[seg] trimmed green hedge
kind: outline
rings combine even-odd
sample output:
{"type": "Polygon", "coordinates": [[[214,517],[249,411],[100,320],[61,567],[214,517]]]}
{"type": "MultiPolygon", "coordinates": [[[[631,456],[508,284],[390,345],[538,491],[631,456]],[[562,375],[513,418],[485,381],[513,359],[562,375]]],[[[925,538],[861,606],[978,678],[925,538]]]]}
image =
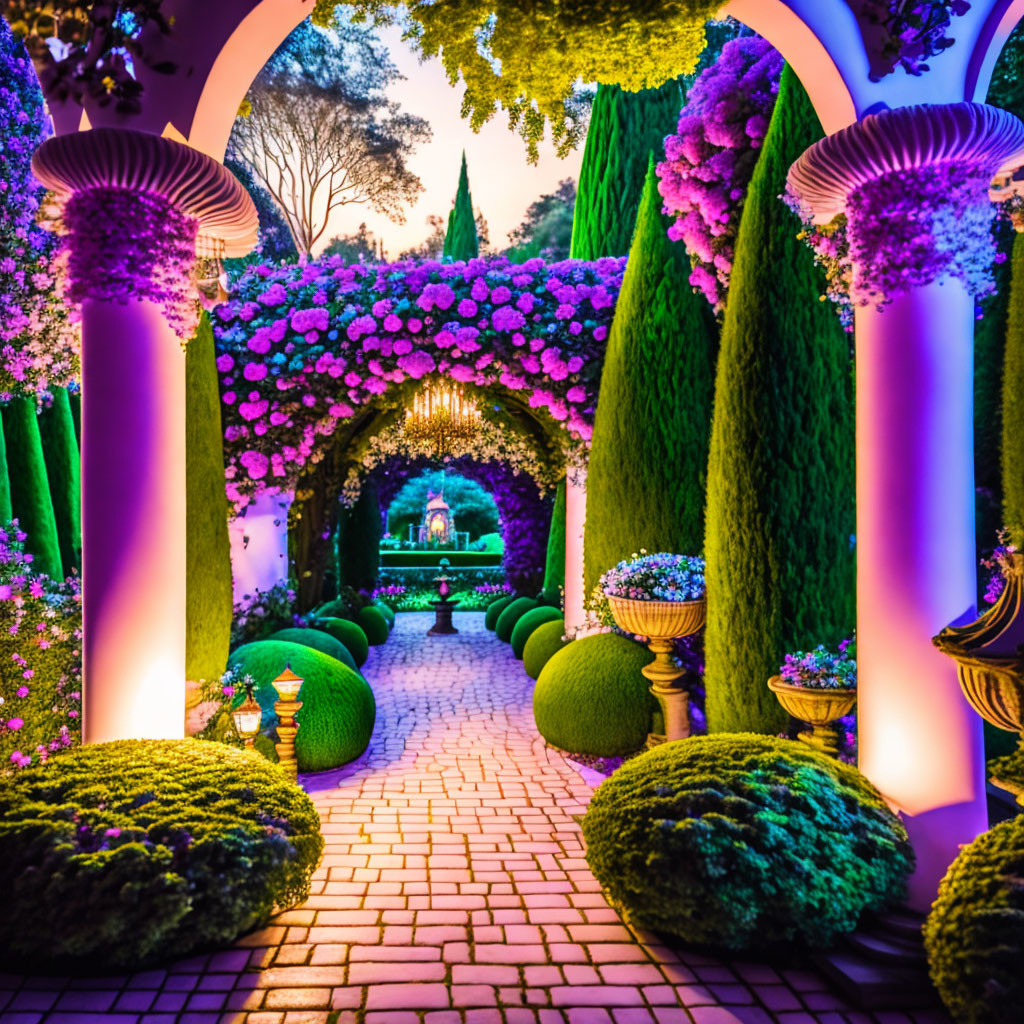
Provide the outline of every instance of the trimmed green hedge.
{"type": "Polygon", "coordinates": [[[311,800],[281,770],[258,755],[199,740],[125,741],[86,745],[0,781],[0,873],[0,944],[9,959],[32,967],[128,971],[161,960],[231,944],[239,935],[266,924],[275,908],[292,906],[309,897],[310,880],[323,848],[319,817],[311,800]]]}
{"type": "MultiPolygon", "coordinates": [[[[433,589],[437,586],[433,582],[439,574],[438,568],[426,566],[394,567],[390,566],[381,568],[378,584],[380,587],[393,586],[403,586],[408,590],[433,589]]],[[[453,566],[448,574],[452,581],[452,590],[471,589],[482,584],[500,585],[506,582],[506,573],[501,565],[479,567],[463,566],[453,566]]]]}
{"type": "Polygon", "coordinates": [[[662,745],[626,763],[595,792],[583,823],[588,863],[607,894],[637,925],[689,941],[733,950],[768,949],[793,941],[820,948],[855,928],[863,912],[883,909],[903,897],[914,856],[902,824],[872,785],[858,771],[799,742],[748,734],[691,738],[662,745]]]}
{"type": "Polygon", "coordinates": [[[358,624],[344,619],[329,616],[324,618],[315,618],[312,624],[314,629],[321,630],[329,634],[345,646],[359,669],[367,661],[369,645],[366,634],[358,624]]]}
{"type": "Polygon", "coordinates": [[[601,756],[616,756],[635,752],[644,746],[658,704],[649,692],[649,683],[639,670],[653,660],[653,655],[641,644],[614,633],[602,633],[575,640],[553,654],[539,674],[533,696],[533,709],[537,728],[549,743],[566,751],[601,756]]]}
{"type": "Polygon", "coordinates": [[[963,848],[946,873],[923,931],[931,978],[950,1014],[958,1024],[1018,1024],[1024,999],[1024,887],[1024,815],[997,825],[963,848]]]}
{"type": "Polygon", "coordinates": [[[186,644],[186,678],[194,680],[214,680],[224,672],[230,649],[233,608],[233,589],[228,524],[228,504],[224,482],[224,458],[221,407],[213,332],[208,315],[204,313],[195,336],[187,344],[185,360],[186,384],[186,521],[187,525],[186,644]]]}
{"type": "Polygon", "coordinates": [[[551,621],[541,625],[532,631],[524,646],[523,653],[524,670],[529,678],[536,680],[547,663],[554,655],[571,641],[564,640],[565,630],[564,621],[560,618],[556,621],[551,621]]]}
{"type": "MultiPolygon", "coordinates": [[[[67,388],[54,387],[52,404],[40,410],[38,419],[40,434],[64,573],[69,576],[73,570],[81,571],[81,505],[80,456],[67,388]]],[[[220,489],[224,494],[223,462],[221,462],[220,489]]],[[[222,450],[223,438],[219,431],[219,413],[218,409],[218,445],[222,450]]],[[[216,389],[216,371],[214,366],[214,386],[216,389]]]]}
{"type": "MultiPolygon", "coordinates": [[[[304,680],[297,699],[304,703],[296,718],[299,728],[295,742],[299,771],[321,771],[345,764],[360,756],[368,745],[375,719],[375,701],[369,685],[358,673],[335,659],[311,648],[284,641],[259,641],[239,647],[229,658],[229,665],[253,676],[257,684],[255,696],[263,711],[262,731],[275,730],[278,720],[273,706],[278,698],[271,682],[288,666],[304,680]]],[[[239,692],[235,700],[240,702],[243,696],[239,692]]]]}
{"type": "Polygon", "coordinates": [[[544,599],[553,606],[562,604],[561,590],[565,584],[566,530],[566,479],[559,482],[556,492],[548,540],[543,588],[544,599]]]}
{"type": "Polygon", "coordinates": [[[563,623],[563,615],[561,609],[545,606],[540,606],[525,613],[517,622],[512,631],[510,640],[514,656],[521,661],[523,657],[525,646],[533,632],[541,625],[552,622],[563,623]]]}
{"type": "Polygon", "coordinates": [[[388,621],[380,609],[373,606],[367,606],[360,610],[356,617],[356,621],[365,634],[370,645],[375,646],[385,644],[390,632],[388,621]]]}
{"type": "Polygon", "coordinates": [[[500,566],[502,562],[503,552],[469,551],[391,551],[383,550],[380,554],[380,563],[382,568],[439,567],[442,559],[447,559],[451,567],[481,567],[500,566]]]}
{"type": "Polygon", "coordinates": [[[497,637],[504,642],[510,642],[513,629],[523,615],[539,606],[535,599],[526,597],[520,597],[509,603],[500,613],[495,624],[495,632],[497,637]]]}
{"type": "Polygon", "coordinates": [[[1004,521],[1009,530],[1011,541],[1024,551],[1024,236],[1017,234],[1013,244],[1013,265],[1009,299],[1009,312],[1006,331],[1002,389],[1002,437],[1001,462],[1004,521]]]}
{"type": "Polygon", "coordinates": [[[300,628],[296,627],[280,630],[266,637],[267,641],[279,641],[298,644],[320,652],[334,658],[353,670],[358,671],[358,666],[353,656],[344,644],[326,631],[315,628],[300,628]]]}
{"type": "Polygon", "coordinates": [[[494,630],[500,615],[506,607],[516,600],[515,594],[498,598],[488,605],[485,614],[485,627],[489,630],[494,630]]]}

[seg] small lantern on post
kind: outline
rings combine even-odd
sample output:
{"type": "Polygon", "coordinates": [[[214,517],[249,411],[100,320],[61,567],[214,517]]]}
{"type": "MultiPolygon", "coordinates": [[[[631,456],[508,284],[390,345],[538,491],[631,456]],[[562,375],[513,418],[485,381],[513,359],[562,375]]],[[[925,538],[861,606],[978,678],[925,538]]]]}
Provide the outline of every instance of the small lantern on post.
{"type": "Polygon", "coordinates": [[[298,727],[295,718],[303,703],[296,699],[304,680],[291,671],[289,663],[280,675],[273,681],[273,685],[280,699],[275,702],[275,710],[279,718],[278,733],[280,740],[275,746],[279,756],[280,766],[295,779],[298,773],[294,742],[298,727]]]}
{"type": "Polygon", "coordinates": [[[262,709],[254,697],[253,690],[254,682],[250,679],[245,682],[246,690],[246,700],[231,712],[232,717],[237,733],[244,741],[246,749],[254,749],[254,738],[259,732],[262,719],[262,709]]]}
{"type": "Polygon", "coordinates": [[[439,600],[432,602],[435,613],[435,622],[428,632],[428,636],[435,635],[449,635],[458,633],[457,629],[452,625],[452,615],[454,610],[460,602],[451,600],[451,581],[446,572],[450,564],[447,558],[441,558],[440,563],[440,574],[434,580],[438,592],[439,600]]]}

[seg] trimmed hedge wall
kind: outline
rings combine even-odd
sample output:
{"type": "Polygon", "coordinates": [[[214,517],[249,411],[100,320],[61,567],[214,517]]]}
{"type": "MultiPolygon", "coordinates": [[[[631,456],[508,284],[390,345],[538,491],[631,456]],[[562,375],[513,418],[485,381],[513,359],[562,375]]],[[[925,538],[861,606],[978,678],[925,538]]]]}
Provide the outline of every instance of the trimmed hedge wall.
{"type": "Polygon", "coordinates": [[[0,891],[0,944],[9,959],[29,967],[130,971],[153,962],[231,944],[239,935],[266,924],[276,907],[287,908],[305,900],[323,848],[319,817],[311,800],[281,770],[258,755],[199,740],[125,741],[84,745],[43,766],[27,768],[0,786],[0,891]]]}
{"type": "MultiPolygon", "coordinates": [[[[380,569],[378,587],[397,585],[410,589],[430,588],[438,574],[438,567],[395,567],[387,566],[380,569]]],[[[499,585],[505,582],[505,571],[501,566],[487,567],[469,567],[453,566],[449,574],[452,580],[453,590],[462,589],[470,589],[483,584],[499,585]]]]}
{"type": "Polygon", "coordinates": [[[452,568],[464,566],[471,568],[500,566],[502,562],[502,552],[462,551],[385,551],[380,552],[380,562],[381,568],[419,567],[424,566],[438,567],[442,559],[447,558],[452,568]]]}
{"type": "Polygon", "coordinates": [[[1004,521],[1010,532],[1010,537],[1020,550],[1024,550],[1024,235],[1017,234],[1013,243],[1012,272],[1003,366],[1002,413],[1002,440],[1001,461],[1004,521]]]}

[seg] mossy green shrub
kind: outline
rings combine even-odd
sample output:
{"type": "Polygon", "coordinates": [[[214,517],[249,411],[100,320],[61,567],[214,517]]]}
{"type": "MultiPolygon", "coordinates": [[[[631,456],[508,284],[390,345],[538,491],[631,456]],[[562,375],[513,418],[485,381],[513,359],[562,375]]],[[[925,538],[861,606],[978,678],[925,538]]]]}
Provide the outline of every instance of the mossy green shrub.
{"type": "Polygon", "coordinates": [[[278,768],[259,756],[201,740],[125,741],[87,745],[0,782],[0,901],[0,946],[8,963],[131,970],[155,961],[231,944],[239,935],[266,923],[275,907],[292,907],[309,896],[310,878],[323,849],[319,817],[311,799],[278,768]]]}
{"type": "Polygon", "coordinates": [[[386,643],[390,631],[387,619],[379,608],[371,605],[365,607],[359,611],[356,617],[356,621],[365,634],[370,645],[374,646],[386,643]]]}
{"type": "Polygon", "coordinates": [[[520,597],[509,603],[500,613],[495,624],[495,632],[498,638],[507,643],[511,641],[512,632],[519,619],[528,612],[538,607],[538,603],[536,599],[525,597],[520,597]]]}
{"type": "MultiPolygon", "coordinates": [[[[278,697],[271,682],[288,666],[304,680],[298,698],[303,704],[296,718],[299,728],[295,742],[299,771],[320,771],[340,766],[360,756],[368,745],[375,719],[375,701],[369,685],[358,673],[335,659],[311,648],[283,641],[260,641],[238,648],[229,658],[229,667],[252,676],[256,683],[255,696],[263,711],[262,729],[266,732],[276,729],[278,720],[273,706],[278,697]]],[[[240,702],[243,694],[238,693],[235,698],[240,702]]]]}
{"type": "Polygon", "coordinates": [[[485,627],[489,630],[495,630],[498,618],[507,606],[517,599],[515,594],[501,597],[490,603],[487,607],[485,614],[485,627]]]}
{"type": "Polygon", "coordinates": [[[855,769],[797,742],[752,734],[733,734],[691,738],[662,745],[627,763],[596,791],[583,823],[588,863],[609,897],[640,926],[699,943],[738,951],[793,942],[819,947],[852,930],[863,912],[881,909],[902,897],[914,858],[904,828],[874,787],[855,769]]]}
{"type": "Polygon", "coordinates": [[[634,752],[642,747],[651,728],[652,716],[657,705],[640,670],[654,658],[644,646],[615,633],[604,633],[585,637],[572,642],[553,654],[540,672],[534,691],[533,708],[537,728],[549,743],[571,753],[582,753],[600,756],[615,756],[634,752]]]}
{"type": "Polygon", "coordinates": [[[299,644],[311,648],[336,659],[355,671],[358,669],[355,659],[342,642],[337,639],[329,633],[316,628],[290,628],[275,632],[266,638],[270,641],[281,641],[299,644]]]}
{"type": "Polygon", "coordinates": [[[369,644],[365,633],[357,623],[334,617],[314,618],[312,625],[315,629],[328,633],[345,646],[354,660],[357,668],[361,667],[367,659],[369,644]]]}
{"type": "Polygon", "coordinates": [[[560,618],[542,624],[532,631],[524,646],[523,653],[524,669],[529,678],[536,680],[547,663],[556,653],[572,641],[564,640],[565,628],[564,621],[560,618]]]}
{"type": "Polygon", "coordinates": [[[563,616],[561,610],[553,607],[542,605],[527,612],[519,619],[512,631],[511,638],[511,644],[514,656],[518,659],[522,659],[526,643],[534,631],[543,624],[553,622],[563,622],[563,616]]]}
{"type": "Polygon", "coordinates": [[[378,608],[387,621],[390,629],[394,629],[395,619],[395,612],[387,603],[382,600],[377,599],[372,602],[372,607],[378,608]]]}
{"type": "Polygon", "coordinates": [[[1020,1020],[1024,993],[1024,883],[1024,816],[1018,816],[991,829],[963,848],[943,879],[923,931],[931,978],[950,1014],[958,1024],[1015,1024],[1020,1020]]]}

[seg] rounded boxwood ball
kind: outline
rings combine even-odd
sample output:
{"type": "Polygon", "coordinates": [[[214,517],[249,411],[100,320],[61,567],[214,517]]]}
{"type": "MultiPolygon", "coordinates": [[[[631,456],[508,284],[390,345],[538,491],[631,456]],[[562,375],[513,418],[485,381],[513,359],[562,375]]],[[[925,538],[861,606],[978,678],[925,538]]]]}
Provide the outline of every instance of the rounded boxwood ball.
{"type": "Polygon", "coordinates": [[[532,631],[524,646],[523,653],[524,669],[529,678],[536,680],[544,667],[552,656],[572,641],[564,640],[565,628],[564,621],[559,616],[559,620],[546,622],[532,631]]]}
{"type": "Polygon", "coordinates": [[[540,673],[534,690],[533,707],[537,728],[548,742],[571,753],[583,753],[608,757],[635,752],[643,746],[650,731],[652,715],[657,705],[640,670],[654,659],[643,645],[614,633],[603,633],[584,637],[567,645],[552,656],[540,673]]]}
{"type": "Polygon", "coordinates": [[[879,910],[903,897],[914,857],[903,826],[876,790],[857,770],[798,742],[751,734],[723,734],[669,742],[629,761],[596,790],[583,823],[589,865],[610,898],[640,926],[695,942],[733,950],[764,949],[795,941],[815,947],[826,947],[842,934],[853,930],[863,912],[879,910]]]}
{"type": "Polygon", "coordinates": [[[295,643],[311,648],[336,659],[354,670],[358,669],[356,662],[344,644],[327,632],[314,628],[288,628],[276,632],[265,638],[269,640],[295,643]]]}
{"type": "Polygon", "coordinates": [[[499,598],[489,604],[486,609],[485,616],[485,627],[489,630],[494,630],[499,616],[504,609],[516,599],[515,595],[508,595],[499,598]]]}
{"type": "Polygon", "coordinates": [[[356,621],[366,635],[368,642],[371,646],[382,645],[387,641],[390,632],[387,620],[382,613],[379,608],[369,605],[360,610],[357,616],[356,621]]]}
{"type": "Polygon", "coordinates": [[[514,600],[502,610],[498,617],[495,627],[496,636],[505,643],[510,642],[512,631],[521,617],[528,612],[538,607],[538,602],[532,598],[522,597],[514,600]]]}
{"type": "Polygon", "coordinates": [[[327,633],[344,645],[354,660],[358,669],[366,662],[368,655],[368,642],[365,633],[359,625],[348,620],[334,617],[314,619],[314,628],[327,633]]]}
{"type": "Polygon", "coordinates": [[[1024,954],[1024,819],[1020,816],[999,824],[963,848],[947,872],[923,930],[931,979],[953,1020],[965,1024],[1015,1024],[1020,1020],[1024,991],[1024,975],[1021,970],[1024,954]]]}
{"type": "Polygon", "coordinates": [[[514,626],[511,636],[511,644],[514,656],[518,659],[522,660],[525,645],[533,631],[541,625],[546,623],[563,621],[562,612],[552,607],[540,606],[525,613],[514,626]]]}
{"type": "Polygon", "coordinates": [[[340,599],[336,599],[327,602],[319,607],[315,612],[316,616],[321,618],[336,617],[345,619],[349,618],[351,609],[349,603],[340,599]]]}
{"type": "Polygon", "coordinates": [[[384,602],[379,600],[374,600],[371,606],[379,609],[382,614],[387,621],[390,629],[394,629],[395,619],[395,612],[389,605],[384,602]]]}
{"type": "Polygon", "coordinates": [[[45,764],[24,769],[0,786],[0,896],[0,946],[10,961],[59,969],[130,971],[153,962],[231,944],[239,935],[266,924],[275,908],[293,906],[309,897],[311,876],[323,850],[319,816],[310,798],[277,767],[258,754],[203,740],[129,740],[80,746],[45,764]]]}
{"type": "Polygon", "coordinates": [[[375,701],[370,687],[357,672],[333,658],[307,647],[283,641],[260,641],[239,647],[229,658],[229,668],[236,668],[253,676],[257,685],[255,695],[263,711],[262,729],[269,730],[276,727],[278,719],[273,705],[278,698],[272,682],[288,664],[304,681],[297,697],[304,704],[295,718],[300,726],[295,740],[296,756],[300,772],[319,771],[340,766],[360,756],[368,745],[375,719],[375,701]]]}

